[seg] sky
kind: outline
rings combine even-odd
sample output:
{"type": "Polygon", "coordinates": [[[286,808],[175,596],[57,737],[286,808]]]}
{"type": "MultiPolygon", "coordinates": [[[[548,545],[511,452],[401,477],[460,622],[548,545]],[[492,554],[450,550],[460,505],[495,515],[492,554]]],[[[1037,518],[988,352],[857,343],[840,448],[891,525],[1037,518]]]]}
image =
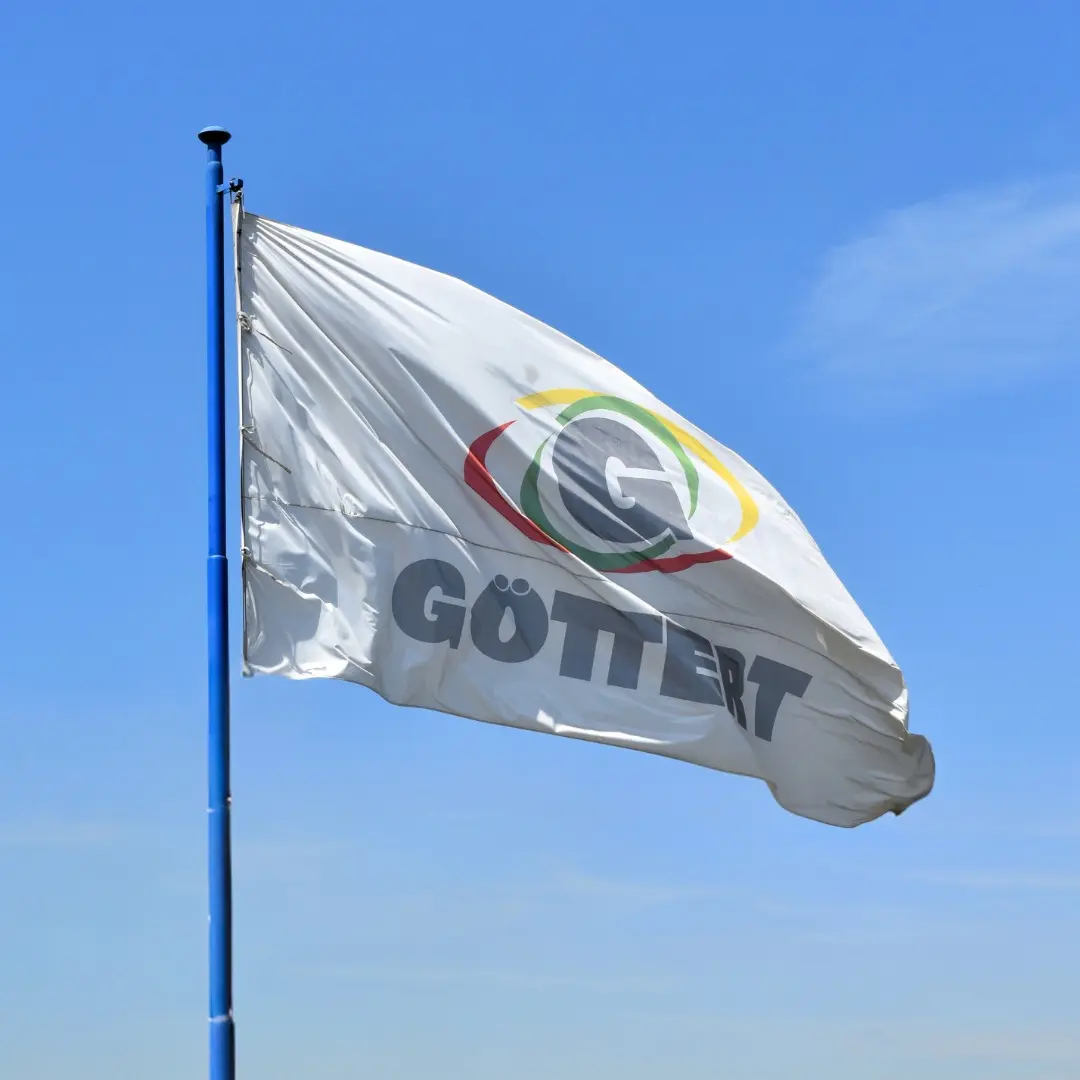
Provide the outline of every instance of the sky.
{"type": "Polygon", "coordinates": [[[785,814],[760,783],[637,754],[392,707],[352,684],[236,679],[234,698],[235,986],[239,1077],[408,1080],[711,1079],[1060,1080],[1080,1074],[1080,748],[1075,715],[1080,337],[1080,9],[1068,2],[995,2],[454,5],[48,3],[10,10],[0,40],[0,97],[7,165],[0,174],[4,379],[0,768],[0,1075],[27,1080],[200,1077],[206,1071],[203,150],[194,135],[209,123],[230,127],[225,176],[243,176],[249,209],[452,273],[535,315],[604,355],[761,470],[795,508],[903,668],[911,691],[911,725],[935,745],[937,789],[904,815],[841,831],[785,814]]]}

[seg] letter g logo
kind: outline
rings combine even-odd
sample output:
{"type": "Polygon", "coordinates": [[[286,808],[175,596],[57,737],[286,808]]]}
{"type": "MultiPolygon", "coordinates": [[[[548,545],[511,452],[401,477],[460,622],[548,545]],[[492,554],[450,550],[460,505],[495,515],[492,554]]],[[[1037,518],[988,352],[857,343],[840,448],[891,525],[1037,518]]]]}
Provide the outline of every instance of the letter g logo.
{"type": "Polygon", "coordinates": [[[757,507],[741,483],[699,440],[659,414],[620,397],[573,389],[542,392],[517,401],[526,410],[546,410],[551,419],[521,478],[517,506],[508,500],[488,467],[488,452],[513,421],[487,432],[472,444],[465,466],[465,480],[484,500],[531,540],[570,552],[595,569],[608,573],[646,571],[674,572],[696,564],[730,558],[729,553],[696,537],[691,522],[699,508],[699,464],[721,478],[737,501],[739,522],[726,544],[745,536],[756,524],[757,507]]]}

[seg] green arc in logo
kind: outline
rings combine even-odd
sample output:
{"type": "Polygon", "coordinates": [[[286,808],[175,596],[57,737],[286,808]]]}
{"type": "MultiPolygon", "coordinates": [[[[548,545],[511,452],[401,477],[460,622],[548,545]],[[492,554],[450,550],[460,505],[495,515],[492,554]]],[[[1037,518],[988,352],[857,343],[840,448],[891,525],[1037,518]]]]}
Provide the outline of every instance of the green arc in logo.
{"type": "MultiPolygon", "coordinates": [[[[621,569],[658,558],[674,545],[676,539],[670,533],[644,549],[624,552],[599,552],[571,540],[556,530],[544,510],[539,492],[542,459],[546,448],[557,435],[551,435],[540,445],[523,478],[520,496],[520,505],[523,512],[543,533],[595,569],[609,571],[621,569]]],[[[602,409],[621,414],[636,422],[672,452],[680,464],[687,484],[690,505],[688,517],[693,516],[698,506],[699,479],[696,467],[678,439],[652,412],[631,402],[611,395],[595,394],[582,397],[566,407],[555,419],[561,428],[583,413],[602,409]]]]}

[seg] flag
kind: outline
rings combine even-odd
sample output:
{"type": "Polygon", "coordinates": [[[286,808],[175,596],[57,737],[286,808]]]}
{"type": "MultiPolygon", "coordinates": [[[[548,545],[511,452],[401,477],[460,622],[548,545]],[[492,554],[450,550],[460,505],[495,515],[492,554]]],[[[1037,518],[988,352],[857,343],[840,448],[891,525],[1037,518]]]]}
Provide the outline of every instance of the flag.
{"type": "Polygon", "coordinates": [[[765,780],[778,803],[796,814],[849,827],[904,808],[930,791],[935,770],[929,742],[907,729],[907,693],[901,672],[794,512],[759,473],[612,364],[546,325],[451,276],[245,212],[235,210],[240,351],[245,673],[340,679],[365,685],[393,703],[634,749],[765,780]]]}

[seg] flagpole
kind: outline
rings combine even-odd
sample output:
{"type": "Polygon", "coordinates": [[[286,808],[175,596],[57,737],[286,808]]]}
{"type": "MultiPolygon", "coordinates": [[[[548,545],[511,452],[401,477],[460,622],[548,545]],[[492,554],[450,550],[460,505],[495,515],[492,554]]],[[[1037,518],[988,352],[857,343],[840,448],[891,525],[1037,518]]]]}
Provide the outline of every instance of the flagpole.
{"type": "Polygon", "coordinates": [[[222,147],[232,136],[221,127],[208,127],[198,134],[207,149],[205,188],[206,202],[207,313],[208,558],[207,575],[208,661],[208,848],[209,921],[209,1080],[235,1080],[235,1051],[232,1000],[232,917],[230,806],[230,710],[228,634],[228,576],[226,540],[224,236],[222,147]]]}

